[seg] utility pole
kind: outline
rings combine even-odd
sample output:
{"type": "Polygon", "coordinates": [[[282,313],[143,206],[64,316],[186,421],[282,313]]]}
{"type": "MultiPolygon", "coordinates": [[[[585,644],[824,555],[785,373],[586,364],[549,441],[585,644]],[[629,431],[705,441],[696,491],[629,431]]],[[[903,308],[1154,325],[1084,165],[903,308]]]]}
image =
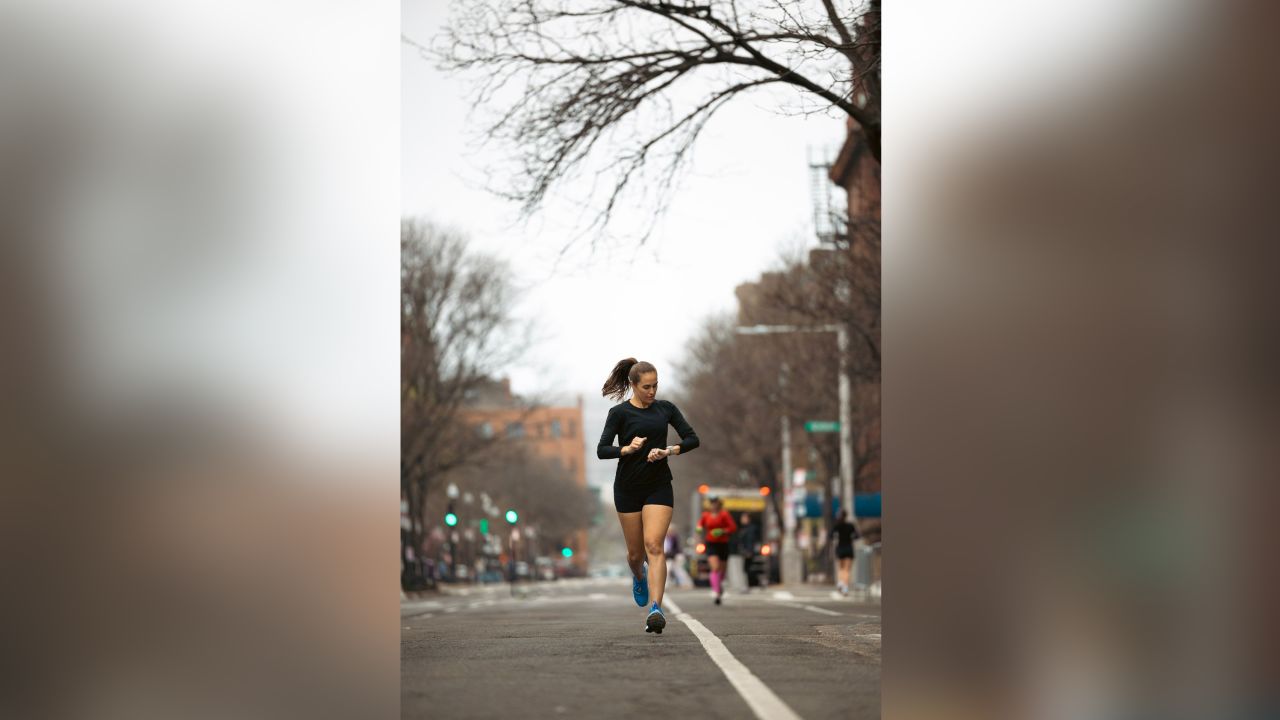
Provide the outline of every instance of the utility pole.
{"type": "Polygon", "coordinates": [[[783,584],[800,582],[803,577],[800,554],[795,542],[795,531],[796,525],[794,495],[792,479],[791,439],[790,434],[790,418],[785,405],[786,390],[789,368],[785,361],[780,368],[779,381],[780,397],[778,403],[784,407],[781,416],[781,449],[782,475],[781,486],[784,505],[784,539],[781,550],[781,577],[783,584]]]}

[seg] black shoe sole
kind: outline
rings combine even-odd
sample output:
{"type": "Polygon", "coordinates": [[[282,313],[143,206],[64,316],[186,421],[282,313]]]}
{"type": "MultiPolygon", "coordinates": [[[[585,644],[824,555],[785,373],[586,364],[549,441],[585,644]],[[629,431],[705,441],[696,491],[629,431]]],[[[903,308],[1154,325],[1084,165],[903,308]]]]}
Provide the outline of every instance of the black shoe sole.
{"type": "Polygon", "coordinates": [[[646,621],[645,631],[657,634],[661,634],[666,624],[665,618],[660,614],[651,614],[646,621]]]}

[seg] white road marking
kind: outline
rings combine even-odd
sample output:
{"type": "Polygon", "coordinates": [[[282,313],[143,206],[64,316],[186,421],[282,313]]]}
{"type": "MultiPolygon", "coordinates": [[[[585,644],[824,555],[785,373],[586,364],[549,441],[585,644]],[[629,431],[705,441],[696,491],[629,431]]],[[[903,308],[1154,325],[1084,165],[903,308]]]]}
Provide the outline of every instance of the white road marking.
{"type": "Polygon", "coordinates": [[[774,599],[779,600],[794,600],[795,596],[791,592],[787,591],[775,591],[773,594],[774,599]]]}
{"type": "Polygon", "coordinates": [[[587,596],[588,599],[593,600],[599,600],[608,599],[609,595],[602,593],[592,593],[587,596]]]}
{"type": "Polygon", "coordinates": [[[675,617],[685,623],[699,640],[708,654],[743,698],[757,718],[761,720],[800,720],[799,716],[728,650],[721,640],[697,620],[680,610],[679,606],[669,599],[664,598],[664,603],[675,613],[675,617]]]}
{"type": "Polygon", "coordinates": [[[775,601],[776,604],[799,609],[804,609],[818,613],[833,616],[842,616],[843,613],[833,611],[812,605],[775,601]]]}

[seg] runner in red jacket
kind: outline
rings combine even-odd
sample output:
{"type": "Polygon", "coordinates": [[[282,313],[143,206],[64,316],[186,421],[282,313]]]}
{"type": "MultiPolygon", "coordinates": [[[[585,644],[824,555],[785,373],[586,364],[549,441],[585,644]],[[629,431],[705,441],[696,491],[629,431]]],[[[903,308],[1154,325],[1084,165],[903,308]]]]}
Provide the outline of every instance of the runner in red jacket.
{"type": "Polygon", "coordinates": [[[711,576],[711,582],[716,604],[721,604],[723,592],[723,583],[726,563],[729,555],[729,545],[730,535],[737,530],[737,526],[730,513],[724,510],[722,501],[716,496],[709,499],[711,511],[703,512],[697,526],[699,531],[703,533],[711,576]]]}

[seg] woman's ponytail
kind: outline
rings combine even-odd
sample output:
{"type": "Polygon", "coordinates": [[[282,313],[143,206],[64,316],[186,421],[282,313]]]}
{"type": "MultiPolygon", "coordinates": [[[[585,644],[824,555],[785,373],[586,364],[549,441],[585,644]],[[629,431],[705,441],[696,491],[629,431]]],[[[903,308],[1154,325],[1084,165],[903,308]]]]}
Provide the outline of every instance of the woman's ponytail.
{"type": "Polygon", "coordinates": [[[617,363],[608,377],[602,388],[602,393],[604,397],[620,401],[624,398],[630,384],[629,377],[631,369],[638,361],[634,358],[626,358],[617,363]]]}
{"type": "Polygon", "coordinates": [[[646,361],[638,361],[634,358],[627,358],[617,363],[603,386],[602,395],[620,401],[624,398],[630,385],[639,382],[641,377],[647,373],[656,372],[656,368],[650,363],[646,361]]]}

